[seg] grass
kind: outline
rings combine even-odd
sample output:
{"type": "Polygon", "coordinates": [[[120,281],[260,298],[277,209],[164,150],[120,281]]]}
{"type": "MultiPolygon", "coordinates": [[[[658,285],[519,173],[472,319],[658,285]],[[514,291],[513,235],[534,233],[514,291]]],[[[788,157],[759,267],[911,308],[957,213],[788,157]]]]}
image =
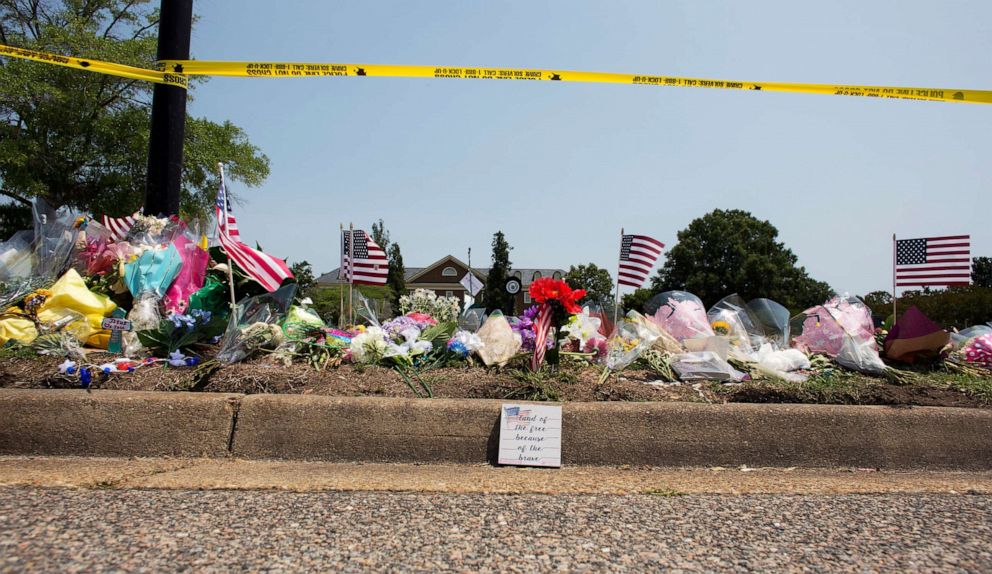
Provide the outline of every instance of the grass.
{"type": "Polygon", "coordinates": [[[947,373],[943,373],[938,377],[934,377],[932,380],[935,384],[931,386],[939,386],[963,392],[978,399],[985,404],[992,404],[992,377],[977,378],[964,375],[947,373]]]}
{"type": "Polygon", "coordinates": [[[558,402],[562,401],[561,384],[574,381],[574,376],[564,371],[553,373],[545,367],[534,373],[526,368],[518,368],[507,370],[506,373],[512,378],[513,382],[504,386],[504,398],[508,400],[518,400],[558,402]]]}
{"type": "Polygon", "coordinates": [[[10,342],[0,348],[0,359],[37,359],[38,357],[37,351],[33,349],[30,345],[25,345],[14,342],[10,342]]]}

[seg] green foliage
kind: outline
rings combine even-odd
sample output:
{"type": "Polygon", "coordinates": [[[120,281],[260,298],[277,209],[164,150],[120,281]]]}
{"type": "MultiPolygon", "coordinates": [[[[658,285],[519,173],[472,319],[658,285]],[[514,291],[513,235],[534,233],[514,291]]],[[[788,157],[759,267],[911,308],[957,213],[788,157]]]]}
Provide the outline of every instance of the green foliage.
{"type": "MultiPolygon", "coordinates": [[[[91,212],[115,215],[131,214],[142,206],[146,176],[152,85],[147,82],[120,78],[27,61],[9,59],[0,64],[0,194],[23,202],[39,195],[55,207],[66,205],[91,212]]],[[[29,49],[103,60],[147,68],[154,67],[157,43],[156,30],[158,14],[149,1],[106,0],[85,3],[74,0],[42,0],[34,1],[0,0],[0,42],[29,49]]],[[[269,159],[250,143],[244,131],[229,122],[215,123],[203,118],[187,118],[181,208],[182,216],[194,218],[205,215],[212,206],[218,183],[217,162],[224,161],[229,178],[253,187],[262,183],[269,173],[269,159]]]]}
{"type": "Polygon", "coordinates": [[[512,249],[501,230],[494,234],[492,242],[492,262],[484,292],[484,301],[488,311],[499,309],[505,314],[513,314],[514,296],[506,292],[505,285],[512,269],[512,264],[509,258],[509,253],[512,249]]]}
{"type": "Polygon", "coordinates": [[[973,259],[972,280],[974,285],[987,288],[992,288],[992,257],[976,257],[973,259]]]}
{"type": "MultiPolygon", "coordinates": [[[[915,305],[929,318],[943,327],[960,329],[992,321],[992,288],[973,286],[961,286],[938,291],[909,291],[902,294],[897,301],[898,312],[901,314],[911,306],[915,305]]],[[[888,317],[892,312],[891,296],[887,299],[875,297],[873,292],[865,297],[866,304],[877,314],[888,317]]]]}
{"type": "Polygon", "coordinates": [[[389,268],[387,278],[387,285],[392,293],[392,297],[391,302],[393,309],[399,309],[399,299],[406,293],[405,274],[405,268],[400,246],[397,242],[390,245],[388,253],[388,260],[389,268]]]}
{"type": "Polygon", "coordinates": [[[597,302],[605,305],[613,301],[613,281],[608,270],[597,267],[593,262],[586,265],[571,266],[564,279],[572,289],[585,289],[588,293],[581,303],[592,302],[597,302]]]}
{"type": "Polygon", "coordinates": [[[504,399],[509,400],[543,401],[558,402],[562,400],[563,393],[561,387],[561,381],[568,382],[568,377],[561,373],[553,373],[547,368],[535,371],[523,368],[506,371],[513,377],[513,382],[508,385],[503,385],[504,399]]]}
{"type": "Polygon", "coordinates": [[[443,350],[446,345],[448,340],[452,337],[457,329],[457,322],[449,322],[447,323],[439,323],[429,327],[422,332],[418,339],[431,342],[435,351],[443,350]]]}
{"type": "Polygon", "coordinates": [[[875,312],[884,316],[891,312],[892,302],[892,294],[887,291],[874,291],[869,293],[862,298],[866,305],[867,305],[875,312]],[[888,311],[883,310],[888,309],[888,311]]]}
{"type": "Polygon", "coordinates": [[[390,245],[390,236],[388,231],[385,227],[384,222],[381,218],[376,222],[371,225],[371,237],[374,242],[381,247],[387,253],[390,245]]]}
{"type": "Polygon", "coordinates": [[[296,294],[296,299],[301,300],[307,297],[312,297],[317,288],[316,280],[312,271],[312,268],[308,261],[304,260],[290,265],[290,270],[294,275],[298,288],[296,294]]]}
{"type": "Polygon", "coordinates": [[[187,348],[197,343],[208,340],[222,334],[227,326],[227,318],[217,314],[211,314],[194,310],[188,315],[175,316],[171,319],[162,319],[156,329],[136,331],[136,334],[141,344],[150,349],[156,356],[167,357],[172,352],[187,348]],[[185,318],[188,322],[184,324],[175,317],[185,318]]]}
{"type": "MultiPolygon", "coordinates": [[[[348,284],[343,285],[335,285],[324,287],[319,287],[313,290],[311,297],[314,302],[312,307],[328,325],[339,325],[342,296],[343,296],[345,309],[347,313],[348,284]]],[[[389,299],[391,295],[389,288],[385,286],[354,285],[354,289],[371,300],[389,299]]]]}
{"type": "Polygon", "coordinates": [[[778,231],[770,222],[759,220],[746,211],[718,209],[691,222],[686,229],[678,233],[678,242],[666,255],[666,262],[652,282],[652,289],[655,293],[676,289],[688,291],[700,297],[707,306],[732,293],[736,293],[746,300],[759,297],[771,298],[792,310],[798,311],[823,302],[833,294],[828,285],[810,278],[803,267],[797,265],[797,257],[777,239],[778,231]]]}
{"type": "Polygon", "coordinates": [[[18,231],[33,228],[33,222],[31,208],[24,204],[12,203],[0,204],[0,241],[5,241],[18,231]]]}
{"type": "Polygon", "coordinates": [[[645,305],[648,301],[655,293],[652,289],[642,288],[634,291],[633,293],[627,294],[622,297],[621,302],[623,313],[633,310],[640,312],[643,312],[645,305]]]}
{"type": "Polygon", "coordinates": [[[399,298],[406,294],[405,277],[405,269],[399,243],[391,243],[389,231],[385,227],[384,221],[380,218],[378,222],[374,222],[371,227],[371,238],[387,254],[388,262],[388,271],[386,284],[391,290],[390,302],[393,309],[399,309],[399,298]]]}

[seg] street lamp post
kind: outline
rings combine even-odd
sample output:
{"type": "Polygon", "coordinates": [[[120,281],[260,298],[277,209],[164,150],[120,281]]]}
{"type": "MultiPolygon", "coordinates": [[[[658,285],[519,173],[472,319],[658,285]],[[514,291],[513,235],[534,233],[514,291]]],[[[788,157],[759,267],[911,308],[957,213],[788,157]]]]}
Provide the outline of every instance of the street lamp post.
{"type": "MultiPolygon", "coordinates": [[[[182,175],[184,134],[185,128],[187,94],[184,88],[156,83],[153,94],[150,139],[145,197],[145,214],[161,216],[178,214],[182,175]]],[[[193,0],[161,0],[157,56],[158,60],[189,60],[193,0]]]]}

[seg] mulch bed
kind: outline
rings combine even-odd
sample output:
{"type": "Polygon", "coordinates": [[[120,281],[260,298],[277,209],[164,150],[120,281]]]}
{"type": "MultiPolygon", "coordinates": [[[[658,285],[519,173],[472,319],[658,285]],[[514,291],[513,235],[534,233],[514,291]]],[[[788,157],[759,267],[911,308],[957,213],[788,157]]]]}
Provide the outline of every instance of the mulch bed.
{"type": "MultiPolygon", "coordinates": [[[[468,367],[436,369],[425,373],[420,378],[431,386],[434,398],[525,399],[592,402],[599,401],[653,401],[773,403],[807,403],[992,408],[986,401],[958,390],[937,386],[892,384],[881,380],[869,379],[853,388],[824,395],[791,385],[756,382],[737,385],[663,383],[651,371],[628,370],[602,384],[597,383],[600,371],[592,368],[566,372],[565,376],[552,379],[546,377],[536,385],[508,372],[468,367]]],[[[399,374],[388,368],[343,366],[318,371],[305,365],[281,366],[259,360],[228,366],[213,372],[208,379],[199,381],[204,392],[307,394],[331,396],[373,396],[414,398],[415,394],[399,374]]],[[[58,374],[60,360],[41,357],[36,358],[0,357],[0,388],[79,388],[78,378],[58,374]]],[[[142,369],[130,374],[111,375],[104,380],[94,377],[93,390],[179,391],[191,389],[197,381],[197,370],[190,368],[169,368],[156,367],[142,369]]]]}

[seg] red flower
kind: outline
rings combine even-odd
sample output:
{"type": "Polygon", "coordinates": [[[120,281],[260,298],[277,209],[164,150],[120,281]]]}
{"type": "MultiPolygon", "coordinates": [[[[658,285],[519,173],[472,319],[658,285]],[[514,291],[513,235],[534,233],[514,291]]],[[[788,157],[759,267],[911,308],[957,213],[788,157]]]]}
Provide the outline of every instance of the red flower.
{"type": "Polygon", "coordinates": [[[540,278],[531,283],[529,290],[532,299],[538,303],[546,303],[552,301],[558,301],[566,311],[573,314],[581,312],[581,307],[576,303],[586,295],[586,290],[581,289],[573,290],[569,286],[565,281],[551,278],[540,278]]]}

